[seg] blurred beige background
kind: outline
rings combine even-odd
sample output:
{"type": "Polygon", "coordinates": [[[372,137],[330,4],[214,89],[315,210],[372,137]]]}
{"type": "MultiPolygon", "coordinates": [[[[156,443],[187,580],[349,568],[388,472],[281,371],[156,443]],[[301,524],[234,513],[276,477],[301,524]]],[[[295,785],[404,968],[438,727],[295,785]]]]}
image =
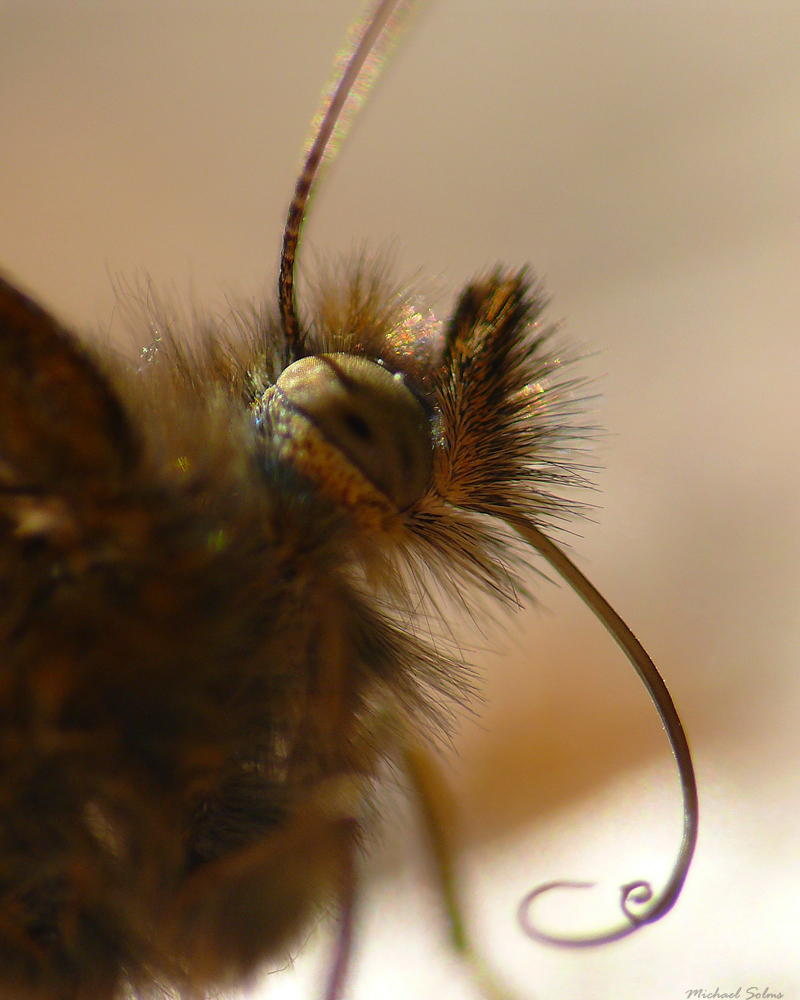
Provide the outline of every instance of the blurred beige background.
{"type": "MultiPolygon", "coordinates": [[[[662,923],[610,948],[576,953],[549,950],[524,939],[515,925],[516,904],[529,888],[551,878],[597,878],[609,892],[545,911],[560,927],[599,927],[612,920],[615,886],[638,877],[664,878],[679,838],[677,783],[656,717],[628,666],[574,597],[544,582],[538,587],[543,609],[521,615],[482,640],[488,703],[479,721],[466,720],[449,772],[462,809],[462,883],[475,933],[493,964],[521,997],[545,1000],[679,1000],[694,988],[800,998],[800,614],[800,267],[800,7],[797,3],[436,1],[418,15],[319,196],[307,235],[316,252],[337,255],[358,247],[395,248],[401,273],[420,272],[439,281],[441,315],[462,283],[487,265],[531,263],[546,279],[569,340],[587,350],[584,373],[599,379],[592,417],[606,429],[592,456],[599,466],[596,520],[577,526],[572,548],[579,562],[645,642],[673,691],[696,754],[704,819],[696,862],[680,904],[662,923]]],[[[360,6],[358,2],[0,2],[0,267],[72,323],[113,325],[112,278],[151,276],[155,286],[222,303],[225,291],[271,293],[284,215],[308,124],[334,55],[360,6]]],[[[466,998],[478,995],[449,957],[424,860],[403,849],[415,829],[408,809],[390,827],[366,897],[352,996],[466,998]]],[[[329,941],[322,935],[287,975],[267,977],[265,997],[316,995],[329,941]]]]}

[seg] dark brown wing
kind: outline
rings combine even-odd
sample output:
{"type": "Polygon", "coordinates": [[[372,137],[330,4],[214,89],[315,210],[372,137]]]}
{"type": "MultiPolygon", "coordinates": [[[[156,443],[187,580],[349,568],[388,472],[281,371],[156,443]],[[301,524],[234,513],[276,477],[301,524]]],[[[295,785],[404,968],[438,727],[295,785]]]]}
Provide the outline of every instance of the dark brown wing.
{"type": "Polygon", "coordinates": [[[102,374],[68,331],[35,302],[0,277],[0,469],[0,484],[8,488],[46,489],[56,484],[77,484],[91,476],[118,477],[133,464],[136,451],[133,435],[121,406],[102,374]]]}

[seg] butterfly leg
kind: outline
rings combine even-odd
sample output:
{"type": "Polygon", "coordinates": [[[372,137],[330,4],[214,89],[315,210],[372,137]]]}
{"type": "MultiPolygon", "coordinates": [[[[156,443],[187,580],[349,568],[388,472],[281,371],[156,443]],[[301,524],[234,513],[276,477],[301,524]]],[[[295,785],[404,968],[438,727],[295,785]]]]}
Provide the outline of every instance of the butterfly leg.
{"type": "Polygon", "coordinates": [[[456,817],[455,803],[440,768],[430,753],[419,747],[411,747],[405,751],[404,766],[418,801],[420,815],[444,908],[451,946],[467,968],[486,1000],[513,1000],[513,995],[503,986],[470,939],[464,915],[463,901],[460,895],[453,848],[450,840],[456,817]]]}

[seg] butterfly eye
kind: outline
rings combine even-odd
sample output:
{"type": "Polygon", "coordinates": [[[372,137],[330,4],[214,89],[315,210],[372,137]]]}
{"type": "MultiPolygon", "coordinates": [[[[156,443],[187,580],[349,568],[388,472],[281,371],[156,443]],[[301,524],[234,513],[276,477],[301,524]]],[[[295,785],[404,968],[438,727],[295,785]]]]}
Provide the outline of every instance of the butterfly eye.
{"type": "Polygon", "coordinates": [[[303,358],[289,366],[278,378],[276,387],[286,402],[312,422],[329,443],[335,447],[402,512],[419,500],[428,487],[432,472],[432,440],[429,420],[422,405],[406,385],[401,375],[394,375],[367,358],[338,353],[303,358]]]}

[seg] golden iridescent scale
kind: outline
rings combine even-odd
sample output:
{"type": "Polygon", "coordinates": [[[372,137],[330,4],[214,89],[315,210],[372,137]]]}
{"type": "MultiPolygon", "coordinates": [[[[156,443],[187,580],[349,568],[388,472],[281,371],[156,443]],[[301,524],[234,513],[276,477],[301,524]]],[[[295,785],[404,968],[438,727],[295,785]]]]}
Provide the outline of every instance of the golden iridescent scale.
{"type": "MultiPolygon", "coordinates": [[[[410,760],[473,690],[470,670],[428,639],[433,603],[420,615],[429,583],[456,595],[466,586],[508,605],[524,593],[519,537],[552,562],[600,616],[653,691],[679,763],[687,808],[683,849],[669,883],[655,899],[638,883],[622,892],[626,925],[587,943],[616,938],[666,912],[677,897],[695,845],[696,797],[686,741],[663,682],[623,622],[542,532],[577,509],[563,495],[582,481],[563,461],[570,387],[550,349],[551,328],[539,325],[542,294],[523,272],[491,271],[463,289],[449,322],[425,325],[379,264],[358,260],[343,284],[323,286],[301,319],[294,304],[295,254],[309,191],[340,108],[395,5],[384,1],[367,20],[316,134],[287,222],[278,309],[256,310],[234,343],[200,330],[200,347],[186,348],[177,333],[163,334],[135,365],[89,349],[10,284],[0,284],[0,994],[19,1000],[106,1000],[168,988],[189,996],[242,983],[265,962],[282,956],[318,909],[338,900],[352,906],[354,854],[362,838],[371,789],[384,760],[410,760]]],[[[347,929],[342,935],[328,995],[337,993],[346,967],[347,929]]]]}

